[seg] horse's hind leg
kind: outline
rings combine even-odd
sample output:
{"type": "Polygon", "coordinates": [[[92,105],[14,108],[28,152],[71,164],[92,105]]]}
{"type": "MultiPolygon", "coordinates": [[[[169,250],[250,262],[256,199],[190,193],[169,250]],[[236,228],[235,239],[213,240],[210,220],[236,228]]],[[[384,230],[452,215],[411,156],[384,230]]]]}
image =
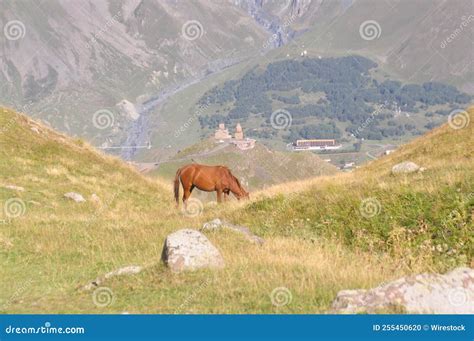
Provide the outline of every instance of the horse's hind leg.
{"type": "Polygon", "coordinates": [[[183,186],[183,195],[182,200],[185,208],[186,210],[186,207],[187,201],[191,194],[193,187],[194,186],[183,186]]]}

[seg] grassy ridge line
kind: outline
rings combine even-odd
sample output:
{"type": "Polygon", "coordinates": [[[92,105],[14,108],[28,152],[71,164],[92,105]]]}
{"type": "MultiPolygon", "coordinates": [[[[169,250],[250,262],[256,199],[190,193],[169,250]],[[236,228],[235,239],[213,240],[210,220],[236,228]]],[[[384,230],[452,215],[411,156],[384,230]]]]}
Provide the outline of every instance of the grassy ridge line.
{"type": "MultiPolygon", "coordinates": [[[[60,156],[64,153],[74,153],[75,156],[84,157],[84,162],[93,162],[99,165],[106,165],[115,171],[133,174],[137,180],[151,185],[166,186],[160,183],[160,179],[154,180],[143,176],[133,167],[124,162],[120,159],[103,153],[81,139],[73,139],[66,135],[58,132],[43,124],[30,119],[24,114],[20,114],[9,108],[4,108],[0,106],[0,121],[2,128],[0,131],[2,139],[0,140],[3,151],[8,154],[6,156],[20,157],[25,156],[32,157],[32,160],[38,160],[33,156],[37,155],[51,157],[56,153],[60,156]]],[[[11,171],[16,169],[14,167],[8,172],[12,175],[11,171]]],[[[16,166],[13,162],[11,166],[16,166]]]]}

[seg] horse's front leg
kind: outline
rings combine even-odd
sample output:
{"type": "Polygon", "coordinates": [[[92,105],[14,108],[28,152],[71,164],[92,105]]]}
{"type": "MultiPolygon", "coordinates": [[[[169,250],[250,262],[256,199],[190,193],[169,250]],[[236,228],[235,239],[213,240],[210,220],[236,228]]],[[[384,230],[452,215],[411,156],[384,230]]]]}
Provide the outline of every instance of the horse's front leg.
{"type": "Polygon", "coordinates": [[[218,189],[216,190],[217,194],[217,202],[220,203],[222,202],[222,193],[223,193],[221,189],[218,189]]]}

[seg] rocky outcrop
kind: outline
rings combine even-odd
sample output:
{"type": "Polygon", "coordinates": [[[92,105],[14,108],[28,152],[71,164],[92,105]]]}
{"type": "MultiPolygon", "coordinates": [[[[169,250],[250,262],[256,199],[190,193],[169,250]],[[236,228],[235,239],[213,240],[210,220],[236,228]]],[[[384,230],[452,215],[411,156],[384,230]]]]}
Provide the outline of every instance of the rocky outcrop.
{"type": "Polygon", "coordinates": [[[416,172],[420,170],[420,166],[419,166],[415,163],[410,161],[407,161],[397,164],[392,167],[392,173],[395,174],[407,174],[416,172]]]}
{"type": "Polygon", "coordinates": [[[224,267],[224,260],[217,248],[208,240],[206,236],[196,230],[190,229],[182,229],[167,236],[164,245],[162,253],[162,261],[174,272],[190,271],[205,268],[220,268],[224,267]]]}
{"type": "Polygon", "coordinates": [[[208,231],[214,231],[224,229],[229,229],[239,233],[243,235],[250,241],[257,244],[261,245],[265,242],[263,238],[255,235],[247,227],[233,224],[226,221],[222,221],[218,218],[206,223],[202,226],[201,230],[208,231]]]}
{"type": "Polygon", "coordinates": [[[401,308],[408,313],[431,314],[474,314],[474,270],[470,268],[458,268],[444,275],[436,274],[423,274],[404,277],[369,290],[344,290],[339,292],[332,306],[332,313],[375,313],[395,308],[401,308]]]}

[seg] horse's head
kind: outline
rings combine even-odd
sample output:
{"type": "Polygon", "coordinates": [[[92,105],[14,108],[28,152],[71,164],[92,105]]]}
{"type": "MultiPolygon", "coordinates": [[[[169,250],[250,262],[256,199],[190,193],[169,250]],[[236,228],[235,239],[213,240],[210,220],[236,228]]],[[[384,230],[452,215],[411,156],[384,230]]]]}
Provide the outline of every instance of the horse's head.
{"type": "Polygon", "coordinates": [[[242,193],[241,199],[244,199],[249,200],[250,198],[249,192],[246,192],[244,189],[243,191],[243,195],[242,193]]]}
{"type": "Polygon", "coordinates": [[[237,200],[246,199],[250,199],[249,193],[242,188],[240,192],[236,193],[234,193],[237,199],[237,200]]]}

